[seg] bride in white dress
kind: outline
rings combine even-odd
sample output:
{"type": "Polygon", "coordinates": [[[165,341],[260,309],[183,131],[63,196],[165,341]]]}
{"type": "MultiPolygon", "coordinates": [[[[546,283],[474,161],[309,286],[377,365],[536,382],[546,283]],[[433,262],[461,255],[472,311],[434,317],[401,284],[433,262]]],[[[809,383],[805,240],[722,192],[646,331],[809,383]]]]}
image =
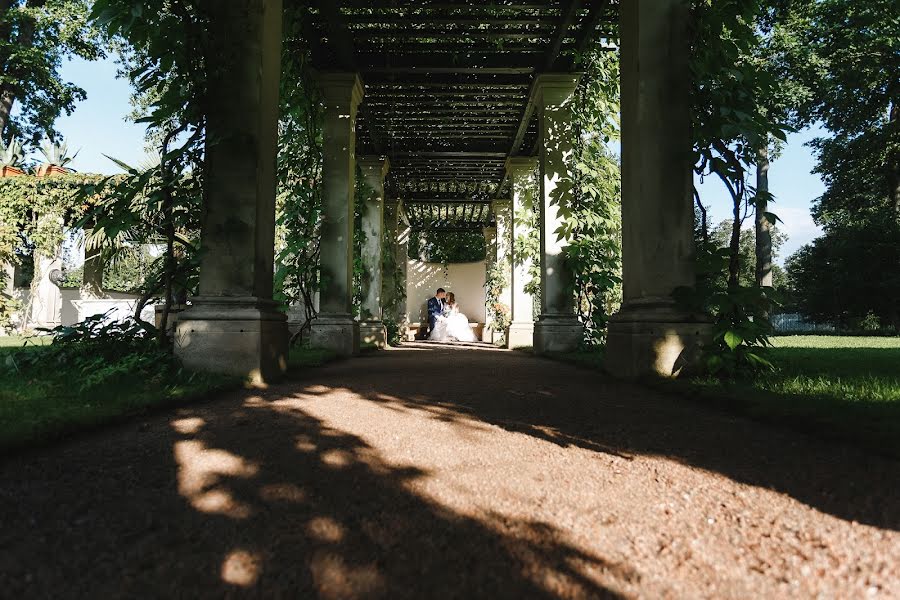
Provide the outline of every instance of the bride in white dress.
{"type": "Polygon", "coordinates": [[[461,313],[455,300],[455,296],[452,292],[447,295],[447,303],[448,311],[442,316],[438,317],[434,328],[429,337],[429,340],[438,341],[449,341],[476,342],[476,337],[469,324],[467,316],[461,313]]]}

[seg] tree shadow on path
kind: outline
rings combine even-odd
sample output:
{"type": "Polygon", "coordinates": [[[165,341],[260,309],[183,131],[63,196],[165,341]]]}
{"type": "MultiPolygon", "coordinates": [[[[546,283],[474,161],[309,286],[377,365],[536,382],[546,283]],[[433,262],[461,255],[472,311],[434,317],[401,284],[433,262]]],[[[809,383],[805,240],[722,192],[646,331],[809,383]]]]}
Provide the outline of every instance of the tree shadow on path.
{"type": "Polygon", "coordinates": [[[813,508],[845,520],[900,531],[900,461],[873,455],[848,445],[815,439],[788,429],[770,426],[691,403],[680,397],[611,379],[603,374],[515,352],[411,348],[409,353],[395,352],[333,367],[325,381],[317,377],[317,383],[343,385],[372,401],[426,411],[434,418],[449,421],[472,418],[567,447],[572,446],[619,456],[650,455],[667,457],[686,464],[721,474],[739,482],[784,493],[813,508]]]}
{"type": "Polygon", "coordinates": [[[488,521],[457,513],[412,492],[409,484],[429,474],[419,469],[389,464],[360,438],[330,428],[301,409],[271,402],[279,397],[277,388],[262,396],[235,394],[216,402],[179,410],[176,416],[163,416],[0,465],[0,546],[14,551],[0,553],[0,588],[7,597],[152,597],[493,598],[619,597],[598,582],[598,574],[626,581],[637,577],[627,568],[571,546],[547,523],[503,519],[488,521]]]}

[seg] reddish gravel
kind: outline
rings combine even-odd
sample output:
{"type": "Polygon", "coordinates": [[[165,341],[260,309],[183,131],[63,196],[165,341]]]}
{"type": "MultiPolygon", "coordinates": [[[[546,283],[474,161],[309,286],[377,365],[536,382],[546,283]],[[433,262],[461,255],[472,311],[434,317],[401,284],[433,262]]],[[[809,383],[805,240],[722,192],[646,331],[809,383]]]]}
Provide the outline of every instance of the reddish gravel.
{"type": "Polygon", "coordinates": [[[218,597],[367,598],[781,598],[900,598],[900,463],[715,412],[586,371],[509,352],[414,344],[306,373],[305,379],[258,392],[242,392],[0,462],[0,596],[9,598],[218,597]]]}

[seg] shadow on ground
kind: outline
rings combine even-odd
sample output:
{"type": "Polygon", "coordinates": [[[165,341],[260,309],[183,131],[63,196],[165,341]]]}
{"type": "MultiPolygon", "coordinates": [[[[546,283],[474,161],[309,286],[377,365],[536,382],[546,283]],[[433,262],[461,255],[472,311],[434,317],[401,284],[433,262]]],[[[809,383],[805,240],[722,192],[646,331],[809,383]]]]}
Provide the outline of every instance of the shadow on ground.
{"type": "Polygon", "coordinates": [[[900,475],[897,463],[714,412],[589,372],[515,353],[412,344],[402,349],[335,364],[259,394],[235,393],[217,401],[180,410],[0,464],[0,547],[16,551],[0,553],[0,589],[9,597],[120,597],[275,596],[335,598],[512,598],[617,597],[617,591],[602,586],[594,575],[604,573],[607,580],[634,581],[640,577],[626,565],[583,552],[547,523],[500,517],[476,520],[414,493],[409,486],[427,472],[390,463],[362,438],[331,428],[297,405],[272,401],[297,395],[310,398],[341,388],[396,411],[419,411],[441,421],[477,420],[557,444],[621,456],[662,455],[756,486],[778,490],[820,511],[890,530],[900,526],[900,475]]]}
{"type": "Polygon", "coordinates": [[[97,436],[0,465],[0,547],[16,551],[0,553],[0,588],[6,597],[195,597],[250,596],[313,598],[496,598],[619,597],[582,574],[588,566],[628,579],[634,575],[625,568],[565,544],[552,526],[539,522],[500,520],[489,524],[456,514],[407,490],[409,483],[428,474],[418,469],[390,466],[362,439],[329,428],[302,410],[275,405],[267,398],[242,394],[97,436]]]}
{"type": "Polygon", "coordinates": [[[512,352],[413,345],[409,348],[420,368],[410,369],[410,362],[380,355],[369,368],[378,372],[377,386],[369,379],[346,377],[341,380],[350,390],[373,401],[425,411],[436,419],[452,421],[466,416],[564,446],[574,446],[619,456],[658,455],[723,475],[740,482],[784,493],[816,509],[842,519],[900,531],[900,461],[873,455],[842,443],[817,440],[777,426],[769,426],[697,405],[675,395],[668,395],[607,377],[600,373],[512,352]]]}

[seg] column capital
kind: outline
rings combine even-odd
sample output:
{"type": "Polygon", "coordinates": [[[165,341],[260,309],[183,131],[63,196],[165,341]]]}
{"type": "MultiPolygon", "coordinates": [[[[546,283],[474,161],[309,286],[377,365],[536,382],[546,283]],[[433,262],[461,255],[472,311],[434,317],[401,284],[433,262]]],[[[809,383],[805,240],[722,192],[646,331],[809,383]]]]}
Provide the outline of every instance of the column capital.
{"type": "Polygon", "coordinates": [[[517,175],[524,173],[531,173],[537,168],[538,162],[538,157],[534,156],[516,156],[506,158],[505,167],[506,171],[509,175],[514,177],[517,175]]]}
{"type": "Polygon", "coordinates": [[[365,176],[378,176],[383,181],[390,169],[390,161],[386,156],[374,155],[365,155],[361,156],[357,156],[356,160],[365,176]]]}
{"type": "Polygon", "coordinates": [[[321,91],[326,102],[326,107],[333,106],[349,101],[352,108],[356,108],[362,100],[364,93],[363,83],[358,73],[348,72],[323,72],[318,75],[317,80],[321,91]]]}
{"type": "Polygon", "coordinates": [[[567,103],[571,99],[583,73],[577,72],[571,73],[543,73],[538,75],[534,82],[533,94],[538,106],[559,105],[567,103]]]}

